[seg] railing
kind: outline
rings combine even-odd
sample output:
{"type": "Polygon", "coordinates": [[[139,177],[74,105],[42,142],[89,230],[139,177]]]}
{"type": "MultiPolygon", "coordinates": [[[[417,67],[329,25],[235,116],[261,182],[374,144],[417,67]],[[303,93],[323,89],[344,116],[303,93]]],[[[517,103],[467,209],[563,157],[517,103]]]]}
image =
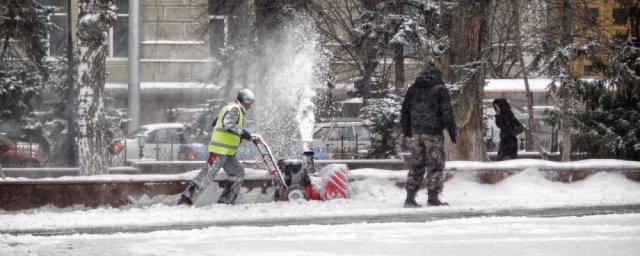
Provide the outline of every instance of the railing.
{"type": "Polygon", "coordinates": [[[45,161],[45,154],[40,144],[34,143],[30,141],[28,142],[23,142],[21,141],[12,146],[4,145],[0,150],[2,155],[3,161],[1,164],[6,168],[9,167],[39,167],[43,165],[45,161]]]}
{"type": "MultiPolygon", "coordinates": [[[[182,143],[176,142],[181,140],[179,135],[172,135],[169,137],[161,138],[157,134],[150,139],[146,138],[151,142],[147,142],[142,148],[142,155],[144,160],[167,161],[186,161],[203,160],[206,156],[206,145],[195,143],[182,143]]],[[[140,161],[140,149],[137,144],[133,145],[127,145],[127,140],[124,140],[125,143],[124,148],[119,154],[112,156],[112,166],[126,166],[128,161],[140,161]],[[126,152],[130,150],[133,152],[126,152]]]]}
{"type": "Polygon", "coordinates": [[[367,154],[371,147],[366,145],[366,141],[361,140],[355,133],[352,139],[348,138],[346,140],[344,134],[341,135],[339,140],[330,140],[322,141],[322,145],[315,150],[321,152],[319,156],[322,158],[331,159],[360,159],[365,158],[367,154]]]}

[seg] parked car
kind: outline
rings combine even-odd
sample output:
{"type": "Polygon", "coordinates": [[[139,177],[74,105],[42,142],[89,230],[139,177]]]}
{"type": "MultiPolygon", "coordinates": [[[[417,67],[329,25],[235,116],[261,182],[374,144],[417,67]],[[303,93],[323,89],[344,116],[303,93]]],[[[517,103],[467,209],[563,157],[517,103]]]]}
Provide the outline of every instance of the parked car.
{"type": "Polygon", "coordinates": [[[365,158],[371,147],[371,139],[372,135],[366,126],[361,121],[336,121],[338,122],[317,123],[314,129],[312,141],[306,142],[307,147],[313,149],[317,159],[329,159],[333,158],[340,159],[344,159],[365,158]]]}
{"type": "Polygon", "coordinates": [[[181,123],[160,123],[154,124],[143,125],[126,138],[114,144],[113,149],[114,153],[119,154],[126,154],[126,159],[139,159],[139,148],[137,138],[138,135],[145,135],[146,137],[143,153],[144,158],[155,159],[159,161],[188,161],[205,160],[208,154],[206,145],[192,141],[185,133],[186,125],[181,123]]]}
{"type": "Polygon", "coordinates": [[[24,142],[12,139],[3,134],[0,134],[0,165],[7,167],[40,167],[44,166],[45,157],[40,145],[35,143],[24,142]]]}

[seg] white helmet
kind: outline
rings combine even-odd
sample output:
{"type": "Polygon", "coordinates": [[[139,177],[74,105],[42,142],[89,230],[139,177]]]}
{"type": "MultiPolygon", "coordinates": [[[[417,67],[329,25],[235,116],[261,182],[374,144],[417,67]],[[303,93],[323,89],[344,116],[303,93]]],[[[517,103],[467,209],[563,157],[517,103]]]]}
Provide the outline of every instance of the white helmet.
{"type": "Polygon", "coordinates": [[[254,93],[249,89],[243,89],[238,92],[237,99],[240,103],[253,103],[255,99],[254,93]]]}

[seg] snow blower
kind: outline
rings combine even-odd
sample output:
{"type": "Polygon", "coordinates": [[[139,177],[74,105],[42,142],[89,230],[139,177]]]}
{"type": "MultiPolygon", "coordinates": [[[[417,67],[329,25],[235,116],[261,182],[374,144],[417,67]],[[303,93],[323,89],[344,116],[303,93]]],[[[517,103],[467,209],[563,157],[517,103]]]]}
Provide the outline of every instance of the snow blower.
{"type": "Polygon", "coordinates": [[[272,184],[275,190],[275,197],[276,201],[284,201],[327,200],[338,198],[348,198],[348,170],[345,164],[335,164],[326,166],[319,171],[315,173],[315,165],[312,151],[308,151],[303,154],[305,159],[304,164],[302,160],[294,159],[283,159],[276,162],[275,158],[270,148],[261,137],[256,145],[272,178],[272,184]]]}

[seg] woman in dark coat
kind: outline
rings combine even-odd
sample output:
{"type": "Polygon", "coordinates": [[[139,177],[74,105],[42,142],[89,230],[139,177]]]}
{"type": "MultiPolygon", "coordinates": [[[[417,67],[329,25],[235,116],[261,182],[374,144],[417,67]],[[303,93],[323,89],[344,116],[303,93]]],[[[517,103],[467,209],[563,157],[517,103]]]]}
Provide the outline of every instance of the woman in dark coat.
{"type": "Polygon", "coordinates": [[[522,125],[515,117],[509,104],[506,99],[496,99],[492,102],[496,113],[495,120],[496,125],[500,130],[500,141],[497,158],[498,161],[512,159],[516,159],[518,150],[517,128],[522,125]]]}

